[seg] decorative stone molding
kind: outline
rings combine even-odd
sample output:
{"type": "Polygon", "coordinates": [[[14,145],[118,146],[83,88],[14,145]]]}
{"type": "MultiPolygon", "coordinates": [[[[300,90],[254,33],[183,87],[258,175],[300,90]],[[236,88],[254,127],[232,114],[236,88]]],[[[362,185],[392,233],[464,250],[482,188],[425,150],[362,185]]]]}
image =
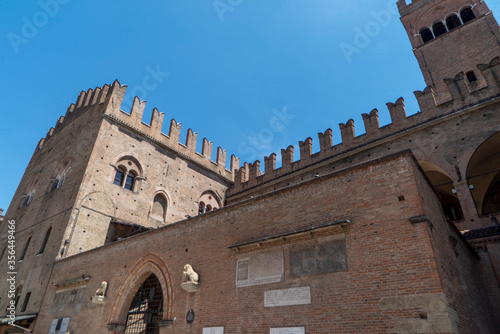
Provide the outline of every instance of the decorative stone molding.
{"type": "Polygon", "coordinates": [[[193,293],[199,291],[200,287],[199,288],[199,283],[195,282],[185,282],[181,284],[181,287],[186,291],[190,293],[193,293]]]}

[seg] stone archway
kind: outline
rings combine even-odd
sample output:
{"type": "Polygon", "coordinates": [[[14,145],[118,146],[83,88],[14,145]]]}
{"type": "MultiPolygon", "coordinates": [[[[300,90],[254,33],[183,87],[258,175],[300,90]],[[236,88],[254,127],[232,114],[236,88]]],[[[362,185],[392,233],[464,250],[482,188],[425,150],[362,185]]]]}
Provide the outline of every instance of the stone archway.
{"type": "Polygon", "coordinates": [[[500,132],[497,132],[482,143],[476,150],[469,161],[466,174],[468,183],[479,215],[491,215],[500,214],[500,132]]]}
{"type": "Polygon", "coordinates": [[[152,334],[161,333],[159,328],[167,326],[171,323],[172,313],[172,283],[168,269],[162,259],[153,254],[149,254],[139,260],[123,282],[120,288],[112,308],[110,318],[108,322],[108,329],[112,333],[131,334],[136,332],[126,330],[130,316],[132,309],[132,313],[140,314],[134,319],[138,320],[141,315],[145,324],[145,328],[149,328],[149,332],[143,332],[152,334]],[[153,294],[150,298],[146,298],[141,301],[136,300],[139,293],[144,296],[149,293],[153,294]],[[161,304],[158,305],[160,299],[158,296],[158,290],[161,290],[161,304]],[[140,309],[142,304],[143,309],[140,309]]]}

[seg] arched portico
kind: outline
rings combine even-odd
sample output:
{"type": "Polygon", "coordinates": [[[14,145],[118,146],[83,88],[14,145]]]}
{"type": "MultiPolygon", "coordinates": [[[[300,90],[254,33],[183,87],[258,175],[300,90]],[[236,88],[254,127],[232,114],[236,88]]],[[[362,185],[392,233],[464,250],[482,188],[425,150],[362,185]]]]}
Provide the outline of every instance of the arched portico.
{"type": "Polygon", "coordinates": [[[500,132],[498,132],[484,141],[476,150],[470,159],[467,168],[467,179],[474,201],[477,211],[480,216],[491,215],[495,215],[500,213],[500,132]]]}

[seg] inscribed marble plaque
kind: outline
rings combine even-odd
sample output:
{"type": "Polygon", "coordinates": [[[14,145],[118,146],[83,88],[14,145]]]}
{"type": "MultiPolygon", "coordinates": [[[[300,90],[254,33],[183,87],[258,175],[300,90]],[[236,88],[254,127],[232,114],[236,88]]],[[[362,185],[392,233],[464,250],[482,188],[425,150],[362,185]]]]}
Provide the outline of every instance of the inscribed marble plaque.
{"type": "Polygon", "coordinates": [[[267,307],[290,306],[295,305],[300,305],[311,304],[311,298],[310,287],[309,286],[305,287],[291,288],[285,289],[273,290],[265,291],[264,296],[264,306],[267,307]]]}
{"type": "Polygon", "coordinates": [[[212,327],[208,328],[203,328],[203,330],[202,334],[224,334],[224,327],[212,327]]]}
{"type": "Polygon", "coordinates": [[[290,252],[290,268],[292,277],[300,277],[318,274],[330,273],[348,270],[347,255],[345,239],[339,239],[321,242],[314,245],[292,250],[290,252]]]}
{"type": "Polygon", "coordinates": [[[238,259],[236,265],[236,287],[242,287],[265,284],[279,282],[284,279],[284,275],[283,250],[269,250],[271,251],[255,252],[257,253],[248,254],[238,259]]]}
{"type": "Polygon", "coordinates": [[[270,334],[305,334],[305,327],[291,327],[287,328],[271,328],[270,330],[270,334]]]}

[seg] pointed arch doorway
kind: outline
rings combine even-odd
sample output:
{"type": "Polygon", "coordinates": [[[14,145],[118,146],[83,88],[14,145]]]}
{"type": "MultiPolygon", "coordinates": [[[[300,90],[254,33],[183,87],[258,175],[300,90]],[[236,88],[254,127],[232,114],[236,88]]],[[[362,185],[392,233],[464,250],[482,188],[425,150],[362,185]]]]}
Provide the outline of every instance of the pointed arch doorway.
{"type": "Polygon", "coordinates": [[[148,254],[138,261],[122,283],[118,291],[114,301],[107,327],[109,332],[115,334],[133,334],[137,333],[144,334],[163,334],[172,324],[172,284],[169,271],[166,265],[161,258],[153,254],[148,254]]]}
{"type": "Polygon", "coordinates": [[[124,334],[159,334],[159,325],[162,321],[163,315],[163,294],[161,285],[156,275],[151,274],[141,285],[135,295],[128,310],[124,334]]]}

